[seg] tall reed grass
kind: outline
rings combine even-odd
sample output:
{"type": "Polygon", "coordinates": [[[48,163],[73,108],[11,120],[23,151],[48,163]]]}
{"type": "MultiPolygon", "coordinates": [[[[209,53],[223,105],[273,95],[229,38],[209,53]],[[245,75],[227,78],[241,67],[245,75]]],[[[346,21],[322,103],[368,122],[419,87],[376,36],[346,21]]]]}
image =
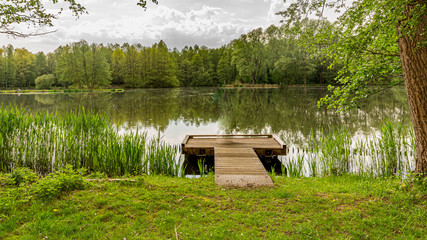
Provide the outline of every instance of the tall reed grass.
{"type": "Polygon", "coordinates": [[[344,128],[338,129],[330,129],[316,133],[312,132],[311,139],[308,148],[294,152],[283,158],[283,164],[288,170],[288,176],[300,177],[302,175],[311,177],[350,174],[373,177],[404,176],[414,169],[415,157],[415,139],[413,130],[410,125],[406,125],[402,122],[394,122],[390,120],[385,120],[378,133],[363,139],[355,137],[352,138],[348,130],[344,128]]]}
{"type": "Polygon", "coordinates": [[[181,160],[178,147],[166,144],[160,138],[148,139],[146,133],[142,133],[138,130],[121,134],[106,116],[93,113],[87,114],[83,107],[77,111],[68,113],[64,118],[55,114],[43,113],[34,114],[27,110],[21,108],[0,106],[0,171],[9,172],[18,167],[27,167],[34,170],[40,174],[45,175],[70,164],[75,168],[85,168],[92,172],[103,172],[110,176],[129,174],[161,174],[175,176],[181,175],[181,160]]]}

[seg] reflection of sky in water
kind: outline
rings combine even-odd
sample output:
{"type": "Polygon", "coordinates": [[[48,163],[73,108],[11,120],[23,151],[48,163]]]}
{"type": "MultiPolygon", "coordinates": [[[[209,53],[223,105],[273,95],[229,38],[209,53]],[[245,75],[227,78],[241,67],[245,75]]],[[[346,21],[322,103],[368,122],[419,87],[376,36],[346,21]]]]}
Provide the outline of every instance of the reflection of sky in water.
{"type": "MultiPolygon", "coordinates": [[[[186,124],[182,119],[177,121],[172,121],[167,127],[164,131],[160,131],[160,136],[161,134],[162,139],[169,143],[174,144],[180,144],[186,135],[202,135],[217,134],[221,134],[218,123],[214,122],[204,123],[197,126],[193,124],[186,124]]],[[[154,136],[152,137],[158,136],[159,130],[151,127],[147,128],[141,128],[146,131],[148,136],[154,136]]]]}
{"type": "MultiPolygon", "coordinates": [[[[182,119],[176,121],[171,121],[169,125],[164,130],[160,130],[152,127],[145,127],[141,125],[143,124],[138,124],[138,127],[132,127],[130,128],[126,127],[122,127],[120,132],[123,133],[130,130],[133,131],[137,128],[145,132],[150,137],[157,137],[159,133],[162,139],[168,143],[175,144],[180,144],[186,135],[215,135],[228,134],[221,126],[221,122],[209,122],[197,125],[191,123],[187,123],[182,119]]],[[[271,133],[270,128],[268,126],[262,131],[265,135],[271,133]]],[[[252,134],[245,132],[233,131],[233,134],[252,134]]]]}

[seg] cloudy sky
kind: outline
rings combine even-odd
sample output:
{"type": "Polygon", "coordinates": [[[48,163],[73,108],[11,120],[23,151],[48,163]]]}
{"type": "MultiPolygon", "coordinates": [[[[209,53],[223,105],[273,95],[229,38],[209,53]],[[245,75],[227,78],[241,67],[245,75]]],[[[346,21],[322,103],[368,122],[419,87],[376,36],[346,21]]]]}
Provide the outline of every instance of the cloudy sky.
{"type": "Polygon", "coordinates": [[[145,11],[136,5],[137,0],[87,0],[83,2],[89,13],[77,19],[65,11],[54,23],[56,32],[47,35],[27,38],[14,38],[0,35],[0,46],[10,44],[16,47],[24,47],[33,52],[42,51],[49,52],[62,45],[83,39],[89,42],[104,43],[139,43],[148,46],[163,39],[170,49],[176,47],[180,49],[186,45],[204,45],[210,47],[218,47],[255,28],[261,27],[265,28],[272,24],[278,25],[281,18],[273,14],[285,8],[282,0],[234,0],[230,1],[220,0],[159,0],[159,5],[148,4],[148,9],[145,11]]]}

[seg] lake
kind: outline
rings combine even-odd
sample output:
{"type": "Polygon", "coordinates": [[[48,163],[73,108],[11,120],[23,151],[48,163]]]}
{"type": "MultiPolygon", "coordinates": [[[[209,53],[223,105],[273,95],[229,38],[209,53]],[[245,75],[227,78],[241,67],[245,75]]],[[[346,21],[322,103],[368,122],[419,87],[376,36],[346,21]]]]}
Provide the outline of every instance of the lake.
{"type": "Polygon", "coordinates": [[[234,89],[200,88],[146,89],[125,90],[121,93],[77,93],[43,94],[0,95],[0,104],[26,107],[33,111],[46,111],[64,114],[68,111],[77,109],[82,106],[87,110],[104,113],[108,115],[115,124],[125,130],[144,129],[151,136],[162,135],[164,140],[169,143],[178,144],[188,134],[276,134],[289,146],[305,146],[310,139],[312,130],[316,132],[333,128],[344,127],[348,129],[354,138],[363,138],[376,132],[385,119],[409,122],[410,118],[404,87],[398,87],[373,96],[360,104],[360,108],[344,114],[338,114],[333,110],[321,109],[317,108],[317,101],[323,96],[327,94],[327,89],[323,87],[286,87],[277,89],[234,89]]]}

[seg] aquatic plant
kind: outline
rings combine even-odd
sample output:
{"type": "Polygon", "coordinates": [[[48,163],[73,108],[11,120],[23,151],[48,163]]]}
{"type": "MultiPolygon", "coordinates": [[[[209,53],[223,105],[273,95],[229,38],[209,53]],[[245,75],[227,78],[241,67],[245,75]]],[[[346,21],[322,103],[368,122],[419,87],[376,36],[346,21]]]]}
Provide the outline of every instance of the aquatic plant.
{"type": "Polygon", "coordinates": [[[198,159],[197,163],[199,172],[200,172],[200,176],[203,176],[201,177],[205,176],[206,172],[205,174],[205,159],[203,158],[199,159],[198,159]]]}
{"type": "Polygon", "coordinates": [[[114,175],[135,174],[160,174],[178,176],[181,172],[180,167],[178,146],[168,145],[159,138],[155,139],[148,139],[146,133],[141,133],[138,129],[120,134],[118,130],[106,116],[94,113],[88,113],[82,108],[74,112],[70,112],[63,117],[48,113],[40,113],[34,114],[25,109],[14,107],[2,107],[0,109],[0,171],[9,172],[16,168],[27,167],[42,175],[46,175],[69,164],[75,169],[85,168],[90,172],[96,171],[105,173],[110,176],[114,175]]]}
{"type": "Polygon", "coordinates": [[[290,176],[299,177],[302,175],[315,177],[322,176],[353,174],[370,177],[379,176],[383,177],[396,176],[404,176],[412,170],[415,162],[415,149],[414,134],[412,129],[409,125],[405,125],[403,121],[397,123],[390,120],[385,120],[378,133],[364,139],[352,139],[348,130],[344,128],[337,129],[331,128],[325,132],[323,130],[317,133],[312,132],[311,139],[307,151],[296,151],[296,154],[289,152],[290,154],[284,158],[284,162],[287,162],[286,166],[290,176]],[[306,170],[303,166],[308,166],[306,170]]]}

